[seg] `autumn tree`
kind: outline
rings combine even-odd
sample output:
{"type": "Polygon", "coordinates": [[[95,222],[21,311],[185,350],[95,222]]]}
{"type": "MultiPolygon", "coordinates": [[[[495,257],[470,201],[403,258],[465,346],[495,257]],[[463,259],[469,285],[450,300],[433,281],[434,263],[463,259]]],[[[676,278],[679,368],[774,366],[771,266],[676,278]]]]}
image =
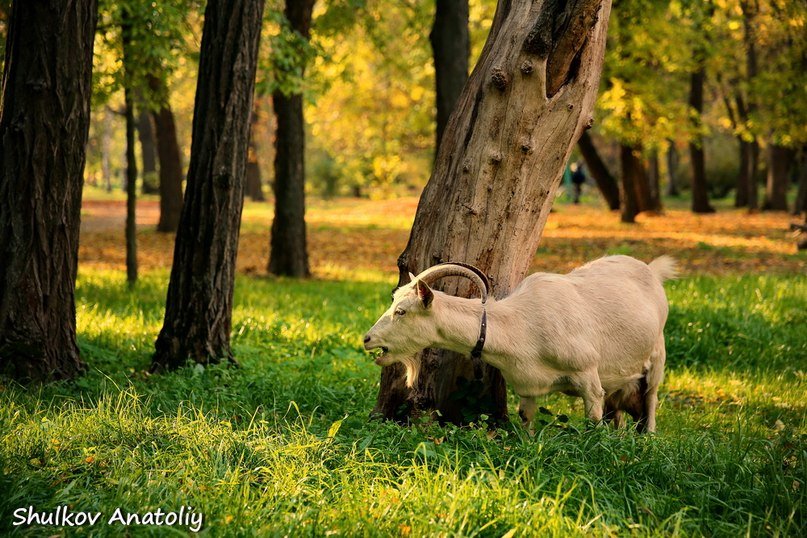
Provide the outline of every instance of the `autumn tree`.
{"type": "Polygon", "coordinates": [[[470,40],[468,27],[469,11],[468,0],[436,0],[434,21],[429,37],[433,52],[435,73],[436,116],[435,155],[439,152],[440,141],[451,114],[468,77],[468,66],[470,50],[470,40]]]}
{"type": "Polygon", "coordinates": [[[273,93],[273,105],[277,122],[275,150],[275,176],[273,186],[275,198],[275,213],[272,225],[268,271],[273,274],[297,277],[306,277],[310,275],[306,238],[305,211],[305,132],[303,114],[303,97],[301,85],[308,57],[306,46],[310,36],[312,13],[315,0],[286,0],[285,15],[287,26],[281,34],[274,56],[274,64],[279,81],[273,93]]]}
{"type": "Polygon", "coordinates": [[[46,380],[74,377],[84,369],[77,344],[74,293],[77,267],[80,212],[86,144],[88,138],[94,37],[97,17],[96,0],[76,0],[72,2],[14,2],[11,9],[6,45],[0,125],[0,243],[3,261],[0,265],[0,369],[17,377],[46,380]]]}
{"type": "Polygon", "coordinates": [[[578,147],[586,165],[587,170],[593,178],[598,188],[610,210],[616,210],[620,209],[620,189],[615,179],[600,156],[592,139],[588,132],[584,132],[581,136],[578,142],[578,147]]]}
{"type": "Polygon", "coordinates": [[[208,0],[205,12],[193,123],[193,143],[187,181],[186,194],[174,250],[174,258],[167,296],[164,324],[155,345],[152,370],[182,366],[188,359],[203,363],[233,360],[230,348],[230,336],[235,264],[244,191],[245,168],[248,148],[249,118],[251,113],[264,0],[208,0]]]}
{"type": "MultiPolygon", "coordinates": [[[[398,260],[401,284],[407,281],[409,272],[417,273],[440,261],[459,261],[475,264],[490,275],[494,296],[505,297],[524,276],[532,260],[567,160],[583,129],[590,123],[601,69],[610,7],[610,0],[583,0],[565,3],[515,0],[499,3],[486,44],[445,131],[434,171],[421,197],[408,245],[398,260]]],[[[506,390],[500,372],[486,365],[477,380],[468,357],[442,351],[428,350],[419,355],[424,367],[415,390],[406,389],[401,366],[384,367],[375,412],[383,417],[403,420],[420,410],[437,409],[443,421],[462,422],[485,414],[495,419],[506,419],[506,390]]],[[[466,295],[471,291],[466,283],[444,282],[442,290],[466,295]]]]}

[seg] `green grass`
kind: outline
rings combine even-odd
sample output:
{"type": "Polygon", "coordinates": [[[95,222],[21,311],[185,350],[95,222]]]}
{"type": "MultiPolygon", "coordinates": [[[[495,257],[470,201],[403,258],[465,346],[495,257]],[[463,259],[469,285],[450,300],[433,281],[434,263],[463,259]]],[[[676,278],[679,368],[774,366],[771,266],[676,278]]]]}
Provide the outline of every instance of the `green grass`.
{"type": "MultiPolygon", "coordinates": [[[[532,438],[516,423],[492,433],[481,427],[455,428],[422,423],[408,428],[367,420],[377,392],[379,371],[360,347],[360,337],[386,305],[391,284],[368,272],[360,281],[294,281],[238,277],[232,344],[242,368],[192,367],[156,377],[145,374],[161,320],[167,274],[148,273],[132,292],[126,288],[121,272],[82,272],[77,289],[80,346],[91,372],[75,382],[25,388],[0,379],[0,534],[51,535],[59,529],[11,527],[13,509],[31,504],[44,511],[62,505],[109,516],[116,507],[138,512],[189,505],[205,514],[205,533],[218,536],[288,535],[517,536],[632,535],[796,536],[805,534],[806,450],[807,278],[754,276],[687,279],[669,284],[668,373],[663,387],[657,436],[585,426],[580,402],[561,396],[548,396],[542,404],[556,414],[569,414],[568,424],[552,418],[532,438]]],[[[60,532],[118,536],[122,528],[99,525],[60,532]]],[[[130,535],[163,535],[167,528],[131,527],[130,535]]]]}

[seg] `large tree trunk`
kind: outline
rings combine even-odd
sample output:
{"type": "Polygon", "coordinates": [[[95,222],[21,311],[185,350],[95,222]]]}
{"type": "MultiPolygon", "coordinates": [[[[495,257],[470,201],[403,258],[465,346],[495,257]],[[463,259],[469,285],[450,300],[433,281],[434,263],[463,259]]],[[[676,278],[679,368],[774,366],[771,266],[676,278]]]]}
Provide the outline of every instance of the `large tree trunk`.
{"type": "Polygon", "coordinates": [[[586,131],[581,136],[578,142],[578,146],[585,162],[588,170],[594,179],[598,187],[610,210],[616,210],[620,209],[620,200],[619,187],[616,181],[601,158],[591,138],[586,131]]]}
{"type": "Polygon", "coordinates": [[[767,150],[768,161],[767,172],[767,179],[765,197],[763,209],[767,210],[784,211],[788,211],[787,193],[790,182],[790,174],[791,168],[795,159],[795,154],[794,149],[774,144],[769,144],[767,150]]]}
{"type": "MultiPolygon", "coordinates": [[[[284,95],[280,90],[273,94],[274,110],[277,118],[274,192],[275,198],[275,214],[272,225],[268,271],[273,274],[297,277],[306,277],[310,275],[306,241],[305,208],[305,178],[304,153],[305,137],[303,115],[303,94],[284,95]]],[[[293,29],[305,38],[309,38],[314,0],[286,0],[285,14],[293,29]]]]}
{"type": "MultiPolygon", "coordinates": [[[[567,160],[583,129],[590,123],[601,70],[610,0],[586,0],[566,3],[514,0],[500,2],[485,46],[446,129],[432,177],[423,191],[407,247],[398,260],[401,282],[407,281],[409,272],[417,273],[436,263],[449,260],[472,263],[490,274],[494,296],[505,297],[524,277],[533,258],[567,160]]],[[[442,421],[463,422],[485,414],[495,420],[507,419],[506,389],[499,371],[485,364],[478,379],[469,358],[445,351],[427,350],[420,354],[424,367],[414,390],[406,389],[401,365],[383,368],[375,415],[403,421],[422,410],[437,409],[442,421]]],[[[471,291],[468,284],[445,281],[442,290],[467,295],[471,291]]]]}
{"type": "MultiPolygon", "coordinates": [[[[689,147],[692,170],[692,181],[691,185],[692,203],[691,208],[694,213],[711,213],[715,211],[709,202],[705,166],[705,159],[703,147],[703,139],[702,135],[695,135],[689,143],[689,147]]],[[[703,111],[703,95],[705,76],[705,69],[701,67],[691,74],[690,83],[689,105],[697,115],[697,124],[700,125],[703,111]]]]}
{"type": "Polygon", "coordinates": [[[152,117],[154,122],[157,145],[157,153],[159,161],[159,179],[160,215],[157,227],[157,232],[175,232],[178,228],[183,204],[182,181],[183,177],[182,162],[175,121],[163,79],[153,76],[149,78],[150,89],[156,95],[162,96],[162,103],[156,111],[152,111],[152,117]]]}
{"type": "Polygon", "coordinates": [[[629,145],[621,144],[620,149],[622,188],[621,221],[625,223],[634,223],[636,215],[642,210],[637,185],[645,180],[642,162],[635,149],[629,145]]]}
{"type": "Polygon", "coordinates": [[[132,30],[130,16],[128,10],[123,7],[121,28],[123,56],[124,82],[124,97],[126,144],[126,191],[127,195],[125,229],[127,283],[132,286],[137,280],[138,273],[137,258],[137,243],[136,228],[137,170],[135,148],[135,124],[131,66],[131,35],[132,30]]]}
{"type": "Polygon", "coordinates": [[[222,359],[233,360],[230,348],[230,333],[236,256],[243,203],[245,166],[248,147],[249,119],[252,103],[264,0],[209,0],[205,12],[193,122],[193,140],[185,199],[176,239],[173,263],[167,296],[164,325],[156,342],[152,370],[182,366],[189,358],[201,363],[216,362],[222,359]]]}
{"type": "Polygon", "coordinates": [[[257,154],[256,129],[259,119],[259,101],[256,97],[253,107],[250,124],[249,149],[246,168],[246,195],[250,197],[253,201],[265,201],[265,197],[263,192],[260,168],[257,154]]]}
{"type": "Polygon", "coordinates": [[[470,42],[468,26],[469,13],[468,0],[436,0],[436,10],[430,38],[433,53],[435,72],[436,106],[436,131],[435,158],[438,153],[442,136],[451,114],[467,80],[470,50],[470,42]]]}
{"type": "Polygon", "coordinates": [[[157,156],[153,122],[151,115],[147,108],[141,105],[139,108],[137,128],[141,150],[143,170],[142,194],[157,194],[159,191],[159,181],[157,173],[157,156]]]}
{"type": "Polygon", "coordinates": [[[18,1],[13,3],[7,37],[0,124],[0,256],[0,370],[21,379],[60,379],[73,377],[85,369],[77,347],[74,292],[77,267],[81,196],[90,111],[92,61],[97,9],[96,0],[76,0],[72,2],[18,1]]]}

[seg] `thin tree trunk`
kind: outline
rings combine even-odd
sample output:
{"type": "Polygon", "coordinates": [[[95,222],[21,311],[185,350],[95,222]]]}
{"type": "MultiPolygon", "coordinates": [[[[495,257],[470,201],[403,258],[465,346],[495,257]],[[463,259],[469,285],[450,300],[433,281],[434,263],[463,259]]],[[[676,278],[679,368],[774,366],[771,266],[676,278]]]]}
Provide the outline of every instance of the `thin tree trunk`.
{"type": "Polygon", "coordinates": [[[751,144],[738,136],[739,146],[739,167],[738,176],[735,193],[735,207],[744,207],[748,206],[749,192],[752,185],[751,172],[750,166],[751,162],[751,144]]]}
{"type": "Polygon", "coordinates": [[[658,151],[653,149],[648,160],[648,176],[650,210],[659,214],[663,211],[660,188],[660,174],[658,156],[658,151]]]}
{"type": "Polygon", "coordinates": [[[679,158],[677,149],[673,140],[670,140],[666,155],[667,157],[667,180],[668,178],[667,193],[668,196],[678,196],[679,194],[677,169],[678,171],[679,158]]]}
{"type": "MultiPolygon", "coordinates": [[[[310,275],[306,241],[305,208],[305,177],[304,154],[305,139],[302,94],[284,95],[280,90],[273,93],[273,104],[277,120],[274,193],[275,197],[275,214],[272,225],[268,271],[272,274],[296,277],[306,277],[310,275]]],[[[309,38],[314,0],[286,0],[285,14],[293,29],[305,38],[309,38]]]]}
{"type": "Polygon", "coordinates": [[[142,179],[143,177],[142,194],[157,194],[159,191],[159,179],[157,173],[157,157],[154,130],[151,114],[145,106],[140,106],[138,115],[137,128],[141,150],[143,170],[142,179]]]}
{"type": "Polygon", "coordinates": [[[258,149],[256,139],[256,129],[259,119],[259,100],[255,98],[250,124],[249,152],[247,160],[246,171],[246,194],[254,201],[265,201],[265,197],[262,188],[261,173],[258,158],[258,149]]]}
{"type": "MultiPolygon", "coordinates": [[[[746,76],[748,84],[752,84],[758,73],[758,66],[756,49],[755,22],[758,7],[756,1],[750,2],[741,0],[739,4],[743,15],[743,23],[744,31],[743,38],[746,54],[746,76]]],[[[757,174],[759,159],[759,144],[753,131],[754,138],[751,142],[749,162],[748,181],[748,205],[749,211],[755,211],[759,208],[758,195],[758,178],[757,174]]],[[[746,101],[738,91],[737,96],[738,113],[742,122],[747,123],[749,118],[754,115],[757,109],[757,103],[750,94],[746,101]]]]}
{"type": "Polygon", "coordinates": [[[137,280],[138,274],[136,225],[137,173],[137,168],[135,150],[135,128],[134,106],[131,71],[131,22],[129,13],[126,8],[122,8],[122,21],[121,30],[123,49],[125,128],[126,134],[126,191],[127,195],[125,229],[127,281],[131,287],[137,280]]]}
{"type": "Polygon", "coordinates": [[[620,153],[622,188],[621,221],[625,223],[635,223],[635,217],[641,211],[637,191],[636,184],[641,181],[641,175],[640,171],[642,167],[641,161],[635,154],[634,148],[623,143],[620,147],[620,153]]]}
{"type": "Polygon", "coordinates": [[[183,206],[182,180],[183,176],[182,160],[174,117],[167,94],[164,81],[158,76],[149,77],[150,90],[156,95],[163,95],[162,103],[156,111],[152,111],[152,118],[154,122],[159,163],[159,179],[160,215],[156,231],[169,233],[177,231],[183,206]]]}
{"type": "Polygon", "coordinates": [[[104,187],[107,193],[112,191],[112,183],[111,185],[112,174],[110,162],[111,154],[112,132],[112,115],[106,107],[103,112],[103,118],[101,122],[101,164],[104,187]]]}
{"type": "Polygon", "coordinates": [[[193,141],[185,199],[175,245],[174,258],[167,296],[164,325],[156,342],[151,370],[179,367],[189,359],[202,363],[217,362],[222,359],[234,361],[230,347],[230,334],[236,257],[243,200],[246,159],[248,148],[249,118],[252,105],[264,0],[208,0],[205,11],[193,124],[193,141]]]}
{"type": "Polygon", "coordinates": [[[774,144],[769,144],[767,150],[768,161],[767,180],[765,198],[763,206],[763,210],[788,211],[787,193],[790,181],[790,172],[795,156],[795,152],[790,148],[774,144]]]}
{"type": "MultiPolygon", "coordinates": [[[[435,263],[448,260],[472,263],[490,274],[494,296],[504,297],[523,279],[532,260],[569,155],[591,117],[600,75],[611,1],[590,0],[571,3],[543,2],[538,9],[530,0],[500,1],[487,43],[447,125],[433,173],[421,197],[408,244],[398,261],[401,283],[407,281],[409,272],[417,273],[435,263]]],[[[427,350],[418,355],[423,365],[415,390],[406,389],[401,365],[383,368],[375,413],[388,419],[405,420],[422,410],[438,409],[441,421],[464,422],[485,414],[495,420],[507,420],[506,389],[499,370],[486,365],[481,369],[481,379],[475,379],[473,366],[467,357],[446,351],[427,350]]],[[[443,291],[467,296],[471,287],[465,283],[443,282],[443,291]]]]}
{"type": "MultiPolygon", "coordinates": [[[[689,143],[689,147],[692,170],[692,181],[691,185],[692,197],[692,212],[697,213],[711,213],[715,211],[709,202],[705,166],[705,159],[703,147],[703,139],[702,135],[695,135],[689,143]]],[[[690,83],[689,105],[697,115],[697,124],[700,125],[703,111],[703,95],[705,76],[705,69],[701,67],[691,74],[690,83]]]]}
{"type": "Polygon", "coordinates": [[[91,75],[97,8],[96,0],[75,0],[71,2],[13,2],[7,36],[0,125],[0,262],[0,371],[20,379],[56,379],[73,378],[84,370],[76,340],[75,290],[85,149],[88,137],[92,83],[91,75]]]}
{"type": "Polygon", "coordinates": [[[619,187],[616,181],[601,158],[591,138],[586,131],[581,136],[578,142],[578,146],[588,169],[607,204],[610,210],[616,210],[620,209],[620,200],[619,187]]]}
{"type": "Polygon", "coordinates": [[[807,145],[801,147],[798,169],[798,189],[793,211],[793,215],[798,215],[803,212],[807,212],[807,145]]]}
{"type": "Polygon", "coordinates": [[[469,13],[468,0],[436,0],[435,16],[430,36],[435,69],[436,109],[436,130],[435,159],[439,150],[441,138],[456,103],[468,78],[470,47],[470,40],[468,27],[469,13]]]}

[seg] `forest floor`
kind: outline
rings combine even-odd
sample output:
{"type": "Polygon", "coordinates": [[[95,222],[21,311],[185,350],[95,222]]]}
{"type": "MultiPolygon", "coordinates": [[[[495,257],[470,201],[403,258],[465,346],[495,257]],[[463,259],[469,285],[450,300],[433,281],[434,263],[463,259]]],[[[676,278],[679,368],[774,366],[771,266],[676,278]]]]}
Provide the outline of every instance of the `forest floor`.
{"type": "MultiPolygon", "coordinates": [[[[376,202],[351,200],[312,201],[308,215],[314,280],[300,281],[265,276],[271,206],[249,202],[245,209],[233,319],[233,349],[241,368],[193,366],[157,376],[147,373],[155,338],[161,326],[173,237],[155,232],[156,204],[148,199],[139,205],[141,279],[133,289],[126,287],[123,266],[123,207],[115,200],[84,202],[77,298],[78,339],[89,372],[76,381],[24,387],[0,377],[0,535],[163,536],[169,528],[108,523],[116,508],[136,514],[191,506],[204,517],[202,534],[213,536],[699,536],[805,536],[807,520],[807,254],[796,254],[784,214],[748,214],[723,208],[717,215],[695,217],[674,205],[661,217],[640,217],[638,225],[619,225],[618,216],[589,206],[560,205],[551,216],[533,268],[560,272],[606,253],[628,253],[646,260],[665,252],[683,260],[684,278],[666,284],[671,310],[666,332],[668,359],[655,436],[586,425],[580,400],[554,394],[541,399],[544,411],[533,437],[521,427],[515,414],[516,396],[510,392],[511,424],[490,432],[483,424],[460,428],[423,422],[408,427],[368,420],[378,388],[379,370],[361,346],[361,336],[386,307],[396,275],[394,261],[404,246],[416,205],[415,199],[376,202]],[[15,525],[14,511],[29,506],[44,512],[61,507],[103,514],[98,524],[82,529],[15,525]]],[[[174,534],[184,535],[187,527],[173,526],[174,534]]]]}
{"type": "MultiPolygon", "coordinates": [[[[564,272],[605,254],[628,254],[647,261],[661,254],[670,254],[680,260],[686,274],[735,274],[749,272],[776,274],[807,272],[807,256],[796,252],[795,241],[787,228],[797,218],[781,212],[754,213],[721,206],[716,214],[696,215],[684,208],[685,200],[667,200],[668,208],[662,216],[639,214],[636,224],[621,224],[618,213],[605,212],[595,201],[577,206],[559,202],[548,220],[532,269],[553,272],[564,272]]],[[[327,278],[360,271],[390,275],[396,272],[395,261],[406,245],[417,205],[417,197],[377,201],[345,198],[332,200],[310,199],[307,210],[308,238],[312,269],[317,277],[327,278]]],[[[80,264],[84,267],[119,269],[125,267],[124,232],[125,204],[123,200],[89,200],[83,204],[80,264]]],[[[248,202],[244,209],[238,259],[239,271],[249,274],[265,274],[268,261],[269,231],[273,216],[271,203],[248,202]]],[[[138,254],[141,267],[146,270],[171,266],[174,235],[155,232],[160,210],[156,199],[139,202],[137,213],[139,232],[138,254]]]]}

